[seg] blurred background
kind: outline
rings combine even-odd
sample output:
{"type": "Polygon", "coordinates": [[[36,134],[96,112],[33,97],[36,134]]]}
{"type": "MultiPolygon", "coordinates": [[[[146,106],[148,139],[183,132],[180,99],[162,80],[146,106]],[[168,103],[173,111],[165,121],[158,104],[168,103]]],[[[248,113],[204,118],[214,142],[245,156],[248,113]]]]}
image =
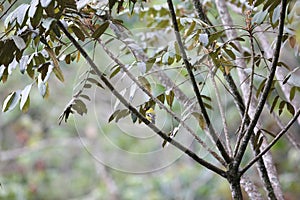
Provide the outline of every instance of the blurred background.
{"type": "MultiPolygon", "coordinates": [[[[53,76],[50,79],[50,95],[48,99],[43,99],[35,86],[31,91],[30,98],[30,110],[26,113],[21,113],[18,108],[6,113],[0,112],[0,199],[31,199],[56,200],[71,199],[150,199],[214,199],[219,200],[232,198],[227,182],[194,162],[170,145],[164,148],[160,147],[163,141],[159,137],[143,124],[133,123],[130,117],[108,123],[110,116],[119,105],[109,91],[94,86],[87,92],[92,101],[85,101],[89,112],[84,116],[72,115],[67,123],[59,124],[59,117],[75,92],[83,74],[88,69],[86,62],[82,61],[70,65],[60,64],[66,80],[63,84],[53,76]]],[[[287,199],[295,200],[300,198],[300,174],[299,166],[300,158],[299,153],[284,138],[271,150],[280,176],[280,180],[287,199]]],[[[2,102],[11,91],[21,89],[33,81],[17,71],[10,76],[7,83],[0,83],[0,102],[2,102]]],[[[212,158],[196,145],[191,137],[182,130],[176,138],[195,151],[203,158],[211,162],[212,158]]],[[[101,70],[106,71],[113,65],[101,48],[96,48],[95,62],[101,64],[101,70]]],[[[166,131],[173,129],[172,120],[167,117],[164,112],[157,108],[157,125],[166,131]]],[[[227,102],[226,109],[228,113],[228,125],[233,128],[238,124],[236,120],[237,112],[231,110],[234,106],[231,102],[227,102]]],[[[126,84],[126,80],[120,80],[121,74],[114,79],[115,86],[121,91],[126,84]]],[[[128,28],[139,27],[139,21],[135,17],[126,19],[128,28]]],[[[257,173],[254,166],[247,174],[252,178],[258,186],[262,183],[255,179],[257,173]]],[[[175,112],[180,113],[182,109],[176,100],[174,104],[175,112]]],[[[111,42],[110,47],[118,51],[120,44],[111,42]]],[[[137,93],[138,101],[145,102],[145,97],[137,93]]],[[[299,60],[291,58],[293,65],[299,65],[299,60]]],[[[269,127],[276,126],[266,118],[266,123],[269,127]]],[[[208,141],[204,134],[199,130],[203,140],[208,141]]],[[[299,133],[299,129],[296,125],[292,130],[299,133]]],[[[217,115],[213,120],[220,121],[217,115]]],[[[162,1],[153,1],[154,4],[162,1]]],[[[160,91],[159,87],[153,90],[160,91]]],[[[86,47],[91,49],[92,45],[86,47]]]]}

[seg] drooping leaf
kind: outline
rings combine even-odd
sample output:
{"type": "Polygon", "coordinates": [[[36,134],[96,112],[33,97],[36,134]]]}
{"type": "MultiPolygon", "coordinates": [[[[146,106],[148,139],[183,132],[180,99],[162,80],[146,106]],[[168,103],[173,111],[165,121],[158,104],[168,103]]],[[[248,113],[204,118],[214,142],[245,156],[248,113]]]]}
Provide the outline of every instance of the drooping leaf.
{"type": "Polygon", "coordinates": [[[202,130],[205,130],[207,126],[206,121],[205,121],[203,116],[200,114],[196,112],[193,112],[192,115],[197,119],[198,123],[202,130]]]}
{"type": "Polygon", "coordinates": [[[279,96],[276,96],[274,99],[270,109],[270,113],[272,113],[276,105],[279,98],[279,96]]]}
{"type": "Polygon", "coordinates": [[[29,56],[28,55],[24,55],[20,60],[19,63],[20,71],[23,75],[24,73],[27,68],[28,63],[29,59],[29,56]]]}
{"type": "Polygon", "coordinates": [[[255,14],[252,20],[252,22],[257,24],[260,25],[265,19],[268,13],[267,10],[263,10],[255,14]]]}
{"type": "Polygon", "coordinates": [[[146,88],[146,91],[147,89],[150,93],[151,91],[151,85],[148,80],[144,77],[143,76],[139,76],[138,79],[138,80],[142,85],[142,86],[146,88]]]}
{"type": "Polygon", "coordinates": [[[117,66],[111,74],[109,78],[111,79],[112,78],[119,73],[121,68],[118,66],[117,66]]]}
{"type": "Polygon", "coordinates": [[[84,88],[91,88],[93,86],[91,84],[87,83],[85,85],[84,83],[84,88]]]}
{"type": "Polygon", "coordinates": [[[125,109],[124,109],[120,111],[117,115],[115,119],[116,123],[117,122],[121,119],[124,118],[130,114],[129,110],[125,109]]]}
{"type": "Polygon", "coordinates": [[[24,112],[26,112],[28,109],[30,102],[29,94],[32,86],[31,84],[29,85],[28,85],[22,90],[21,94],[20,109],[21,110],[24,112]]]}
{"type": "Polygon", "coordinates": [[[22,38],[22,37],[15,35],[13,36],[12,37],[12,38],[15,44],[19,50],[23,50],[26,46],[26,45],[23,39],[22,38]]]}
{"type": "Polygon", "coordinates": [[[85,104],[82,100],[78,99],[75,99],[73,105],[72,103],[72,108],[79,114],[82,116],[82,115],[87,113],[87,108],[85,104]]]}
{"type": "Polygon", "coordinates": [[[168,95],[166,95],[167,104],[168,104],[171,108],[174,100],[174,97],[175,95],[173,91],[171,90],[168,95]]]}
{"type": "Polygon", "coordinates": [[[10,111],[15,108],[15,107],[19,101],[21,96],[21,91],[19,90],[14,92],[13,92],[7,96],[3,103],[2,108],[2,112],[5,112],[10,111]]]}
{"type": "Polygon", "coordinates": [[[43,81],[42,78],[42,77],[40,74],[38,77],[38,89],[43,98],[47,98],[49,95],[49,88],[48,83],[43,81]]]}
{"type": "Polygon", "coordinates": [[[279,105],[279,110],[278,111],[279,117],[281,115],[284,108],[286,104],[287,103],[283,100],[282,100],[279,105]]]}
{"type": "Polygon", "coordinates": [[[258,88],[256,94],[257,99],[260,93],[263,89],[265,85],[267,79],[265,78],[260,84],[258,88]]]}
{"type": "Polygon", "coordinates": [[[92,35],[92,38],[97,39],[104,33],[109,26],[109,21],[106,21],[98,27],[94,32],[92,35]]]}
{"type": "Polygon", "coordinates": [[[156,58],[151,58],[147,60],[146,65],[146,72],[148,72],[152,67],[156,60],[156,58]]]}
{"type": "Polygon", "coordinates": [[[89,96],[84,94],[82,94],[78,96],[81,97],[89,101],[91,100],[89,96]]]}
{"type": "Polygon", "coordinates": [[[120,111],[121,110],[116,110],[115,113],[114,111],[110,117],[109,116],[108,123],[115,119],[115,118],[118,114],[120,111]]]}
{"type": "Polygon", "coordinates": [[[69,27],[74,33],[79,40],[84,41],[85,40],[85,36],[82,30],[75,25],[74,24],[69,27]]]}
{"type": "Polygon", "coordinates": [[[287,109],[290,113],[291,114],[294,116],[295,113],[295,109],[294,109],[293,105],[288,102],[286,102],[287,109]]]}
{"type": "Polygon", "coordinates": [[[294,99],[297,87],[295,86],[293,86],[290,91],[289,100],[292,101],[294,99]]]}
{"type": "Polygon", "coordinates": [[[94,84],[95,85],[103,89],[105,88],[102,86],[102,84],[98,83],[100,82],[93,78],[88,78],[87,81],[94,84]]]}
{"type": "Polygon", "coordinates": [[[158,100],[163,104],[165,100],[165,94],[164,93],[158,96],[157,97],[158,100]]]}

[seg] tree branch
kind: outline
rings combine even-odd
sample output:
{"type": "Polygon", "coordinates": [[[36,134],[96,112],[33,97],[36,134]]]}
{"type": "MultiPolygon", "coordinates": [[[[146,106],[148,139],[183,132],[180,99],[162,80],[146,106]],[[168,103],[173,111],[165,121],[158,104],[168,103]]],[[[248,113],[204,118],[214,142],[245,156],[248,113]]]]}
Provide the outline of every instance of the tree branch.
{"type": "Polygon", "coordinates": [[[294,116],[286,126],[282,129],[268,146],[263,150],[254,158],[240,171],[242,175],[243,174],[255,163],[255,162],[270,150],[277,142],[289,129],[298,118],[300,114],[300,107],[297,112],[296,112],[294,116]]]}
{"type": "Polygon", "coordinates": [[[235,159],[236,163],[234,165],[239,166],[244,154],[249,141],[255,127],[261,114],[268,96],[269,92],[271,88],[272,82],[274,78],[278,62],[280,52],[284,26],[285,13],[287,4],[287,0],[282,0],[282,1],[279,24],[279,32],[277,38],[275,50],[273,57],[271,71],[266,82],[264,89],[261,96],[256,110],[253,118],[246,132],[241,145],[235,159]]]}
{"type": "Polygon", "coordinates": [[[179,31],[175,12],[172,0],[167,0],[172,21],[175,35],[178,43],[181,54],[182,57],[187,70],[192,83],[193,88],[202,113],[205,120],[208,128],[213,139],[216,144],[218,149],[223,157],[227,163],[231,163],[231,158],[230,158],[221,141],[218,137],[213,127],[212,127],[210,119],[207,112],[198,87],[194,76],[192,71],[192,67],[189,61],[188,60],[187,55],[184,48],[179,31]]]}
{"type": "Polygon", "coordinates": [[[199,157],[193,152],[175,140],[169,137],[163,132],[157,128],[154,124],[149,121],[135,108],[119,93],[105,76],[98,68],[97,66],[82,47],[80,45],[67,30],[64,26],[61,21],[57,21],[57,24],[62,31],[63,31],[67,38],[71,41],[81,54],[86,60],[98,76],[115,97],[119,99],[122,104],[126,107],[134,114],[144,123],[150,128],[157,134],[161,137],[186,154],[194,160],[201,165],[223,177],[226,177],[226,173],[222,170],[208,162],[204,160],[199,157]]]}

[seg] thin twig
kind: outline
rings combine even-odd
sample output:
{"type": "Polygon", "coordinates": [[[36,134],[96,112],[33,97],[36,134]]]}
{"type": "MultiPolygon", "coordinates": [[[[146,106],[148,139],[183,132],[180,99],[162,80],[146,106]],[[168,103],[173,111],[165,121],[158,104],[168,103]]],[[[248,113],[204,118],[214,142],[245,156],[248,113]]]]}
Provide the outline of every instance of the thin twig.
{"type": "Polygon", "coordinates": [[[243,174],[259,159],[271,149],[278,141],[289,129],[297,119],[299,117],[300,113],[300,109],[298,109],[294,116],[289,122],[277,135],[272,141],[273,142],[270,142],[268,146],[263,150],[254,158],[240,171],[241,173],[242,174],[243,174]]]}
{"type": "Polygon", "coordinates": [[[219,157],[219,155],[207,146],[207,145],[192,129],[171,110],[166,107],[159,99],[151,94],[135,77],[126,67],[118,58],[114,56],[114,55],[105,45],[98,37],[97,41],[101,46],[103,49],[112,60],[122,68],[122,69],[133,82],[147,95],[164,110],[169,114],[171,115],[173,119],[174,119],[192,135],[198,142],[204,148],[224,166],[226,166],[226,164],[223,160],[223,159],[219,157]]]}
{"type": "Polygon", "coordinates": [[[269,92],[271,88],[272,82],[274,78],[276,70],[280,52],[284,26],[285,13],[287,4],[287,0],[282,0],[281,12],[280,13],[279,32],[277,38],[275,50],[272,61],[271,71],[266,82],[264,89],[261,96],[256,110],[253,118],[250,123],[240,147],[235,159],[236,162],[235,165],[238,166],[240,165],[242,159],[249,141],[255,127],[261,114],[268,96],[269,92]]]}
{"type": "Polygon", "coordinates": [[[172,0],[167,0],[167,1],[169,8],[173,25],[174,31],[179,47],[182,58],[187,70],[190,77],[194,92],[196,96],[202,113],[211,136],[216,144],[217,147],[223,157],[227,163],[231,163],[231,159],[224,147],[224,146],[219,138],[216,133],[212,125],[203,101],[198,87],[193,73],[192,71],[192,67],[189,61],[186,53],[184,47],[179,31],[178,22],[177,24],[176,16],[172,0]]]}
{"type": "Polygon", "coordinates": [[[106,86],[116,98],[118,98],[122,104],[126,107],[134,114],[144,123],[150,128],[157,134],[165,140],[170,143],[178,149],[182,151],[182,152],[186,154],[198,163],[203,166],[212,171],[225,178],[226,177],[226,173],[224,171],[210,163],[199,157],[192,151],[181,144],[175,140],[171,138],[165,133],[158,129],[154,124],[149,121],[134,107],[116,90],[112,84],[106,77],[99,69],[92,59],[89,56],[86,52],[74,38],[67,30],[62,23],[63,22],[57,21],[57,24],[64,33],[66,36],[74,45],[79,51],[83,57],[84,57],[95,72],[99,78],[103,81],[106,86]]]}

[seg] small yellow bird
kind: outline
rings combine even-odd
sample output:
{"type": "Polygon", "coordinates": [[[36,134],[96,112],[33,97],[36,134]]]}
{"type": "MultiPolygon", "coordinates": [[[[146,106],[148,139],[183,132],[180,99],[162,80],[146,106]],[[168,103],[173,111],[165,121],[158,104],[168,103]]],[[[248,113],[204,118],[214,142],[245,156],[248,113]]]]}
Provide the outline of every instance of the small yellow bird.
{"type": "Polygon", "coordinates": [[[147,121],[148,119],[151,123],[155,124],[155,120],[156,116],[154,109],[152,107],[150,108],[146,111],[146,115],[147,121]]]}

